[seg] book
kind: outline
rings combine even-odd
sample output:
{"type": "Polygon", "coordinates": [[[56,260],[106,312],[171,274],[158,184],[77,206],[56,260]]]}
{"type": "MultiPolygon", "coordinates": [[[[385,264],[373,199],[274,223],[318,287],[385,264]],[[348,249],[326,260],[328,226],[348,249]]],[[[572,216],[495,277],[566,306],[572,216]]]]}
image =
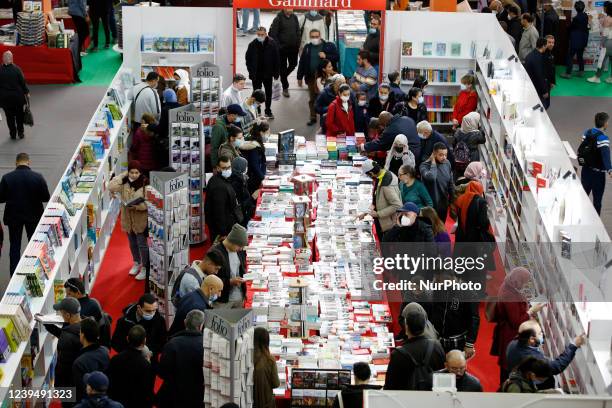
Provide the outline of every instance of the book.
{"type": "Polygon", "coordinates": [[[446,56],[446,43],[436,43],[436,56],[446,56]]]}
{"type": "Polygon", "coordinates": [[[412,42],[402,42],[402,56],[412,56],[412,42]]]}
{"type": "Polygon", "coordinates": [[[433,50],[433,43],[431,42],[424,42],[423,45],[423,56],[432,56],[433,50]]]}
{"type": "Polygon", "coordinates": [[[450,54],[451,56],[455,57],[459,57],[461,54],[461,43],[451,43],[450,54]]]}

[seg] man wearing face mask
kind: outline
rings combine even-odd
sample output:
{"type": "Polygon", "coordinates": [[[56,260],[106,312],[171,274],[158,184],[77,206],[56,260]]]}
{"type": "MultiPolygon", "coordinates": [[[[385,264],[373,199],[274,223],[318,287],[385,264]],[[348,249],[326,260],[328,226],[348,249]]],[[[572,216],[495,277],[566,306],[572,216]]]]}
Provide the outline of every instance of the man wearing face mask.
{"type": "Polygon", "coordinates": [[[245,85],[246,81],[246,77],[240,73],[236,73],[233,78],[233,82],[228,88],[224,90],[221,100],[221,107],[227,107],[232,104],[236,104],[241,105],[243,102],[241,91],[244,90],[245,85]]]}
{"type": "Polygon", "coordinates": [[[371,14],[370,21],[370,27],[366,39],[363,44],[362,49],[368,51],[370,56],[370,61],[376,71],[378,72],[379,60],[380,34],[381,18],[378,14],[371,14]]]}
{"type": "Polygon", "coordinates": [[[211,238],[213,241],[218,237],[224,237],[230,232],[233,224],[242,222],[243,218],[242,212],[236,198],[236,194],[231,184],[229,179],[232,174],[231,165],[231,158],[227,156],[221,156],[216,167],[216,173],[211,177],[207,186],[207,193],[204,205],[206,223],[208,226],[211,238]]]}
{"type": "Polygon", "coordinates": [[[419,209],[417,205],[411,202],[406,202],[401,208],[396,211],[396,222],[392,229],[385,233],[383,239],[384,242],[434,242],[432,226],[422,217],[418,217],[419,209]]]}
{"type": "Polygon", "coordinates": [[[301,34],[299,21],[292,9],[284,9],[277,14],[270,27],[269,35],[279,44],[280,66],[280,75],[284,97],[289,97],[289,84],[287,78],[296,67],[298,60],[298,56],[301,38],[301,34]]]}
{"type": "Polygon", "coordinates": [[[388,83],[381,83],[378,88],[378,94],[374,97],[369,100],[368,111],[369,117],[378,117],[381,112],[385,111],[389,112],[393,111],[395,104],[395,98],[388,83]]]}
{"type": "Polygon", "coordinates": [[[249,98],[248,96],[241,106],[243,110],[246,114],[243,119],[241,124],[244,132],[245,136],[250,135],[251,130],[255,122],[259,116],[259,107],[265,103],[265,93],[261,90],[254,90],[249,98]]]}
{"type": "MultiPolygon", "coordinates": [[[[541,327],[537,321],[533,320],[529,320],[524,322],[519,326],[517,338],[508,345],[506,354],[507,358],[507,368],[511,371],[515,369],[522,361],[529,357],[534,357],[540,360],[546,361],[551,370],[551,375],[558,375],[566,369],[575,357],[576,350],[586,343],[586,338],[584,334],[575,337],[573,341],[566,345],[565,349],[559,356],[554,359],[548,359],[544,354],[541,348],[544,342],[544,335],[541,327]]],[[[554,377],[551,376],[541,383],[537,384],[537,389],[545,389],[554,388],[555,384],[554,377]]]]}
{"type": "Polygon", "coordinates": [[[326,36],[327,30],[325,19],[325,17],[316,10],[308,10],[304,15],[301,25],[301,38],[300,49],[303,49],[310,41],[310,34],[311,30],[316,29],[321,33],[321,37],[323,41],[331,41],[327,35],[326,36]]]}
{"type": "Polygon", "coordinates": [[[432,128],[431,124],[427,121],[422,121],[417,123],[416,127],[421,144],[421,149],[420,156],[415,158],[416,160],[416,168],[419,168],[420,164],[432,155],[434,146],[438,143],[443,143],[447,149],[449,162],[453,165],[454,161],[453,151],[445,137],[432,128]]]}
{"type": "Polygon", "coordinates": [[[302,88],[304,79],[308,87],[309,95],[309,101],[310,119],[307,124],[312,127],[316,122],[315,102],[318,95],[317,76],[317,70],[323,59],[329,60],[335,68],[339,58],[335,44],[322,40],[321,33],[318,29],[312,29],[309,34],[310,42],[304,46],[300,59],[297,74],[298,86],[302,88]]]}
{"type": "Polygon", "coordinates": [[[217,275],[208,275],[203,280],[200,288],[186,295],[181,301],[176,311],[174,319],[169,331],[169,335],[172,336],[185,329],[185,319],[188,313],[194,310],[200,310],[202,311],[213,308],[213,304],[219,297],[223,289],[223,282],[217,275]]]}
{"type": "Polygon", "coordinates": [[[158,303],[156,298],[152,293],[148,293],[141,296],[137,303],[131,304],[123,310],[123,316],[117,321],[117,325],[111,341],[112,348],[119,353],[128,348],[128,334],[130,329],[137,324],[142,326],[146,332],[146,344],[153,354],[151,360],[151,364],[156,367],[158,356],[167,340],[167,333],[165,320],[158,311],[158,303]]]}
{"type": "Polygon", "coordinates": [[[222,144],[226,142],[228,138],[228,130],[230,125],[239,125],[239,117],[244,117],[246,114],[239,104],[232,104],[227,107],[227,113],[218,118],[212,129],[211,136],[211,146],[210,159],[213,167],[217,166],[219,155],[219,150],[222,144]]]}
{"type": "MultiPolygon", "coordinates": [[[[273,79],[278,79],[280,74],[280,57],[278,44],[272,37],[268,36],[265,27],[259,27],[257,31],[256,37],[248,46],[245,56],[245,60],[249,76],[252,81],[254,90],[264,88],[266,97],[265,108],[265,115],[270,119],[274,118],[271,110],[272,96],[272,85],[273,79]]],[[[297,61],[297,48],[296,50],[296,63],[297,61]]]]}

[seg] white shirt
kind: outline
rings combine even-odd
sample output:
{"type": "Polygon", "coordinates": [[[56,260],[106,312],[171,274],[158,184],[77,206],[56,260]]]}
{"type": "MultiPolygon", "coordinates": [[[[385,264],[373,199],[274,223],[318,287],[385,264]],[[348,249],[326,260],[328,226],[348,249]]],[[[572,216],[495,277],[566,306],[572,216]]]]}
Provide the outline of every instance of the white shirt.
{"type": "MultiPolygon", "coordinates": [[[[230,279],[234,278],[239,277],[240,261],[237,252],[228,251],[229,264],[230,268],[230,279]]],[[[229,295],[229,301],[231,302],[235,301],[239,301],[243,299],[241,288],[240,286],[232,286],[229,295]]]]}
{"type": "Polygon", "coordinates": [[[157,91],[149,86],[145,81],[134,86],[132,93],[132,98],[134,98],[134,121],[140,123],[142,120],[142,115],[145,113],[151,113],[158,121],[161,113],[161,105],[157,91]]]}
{"type": "Polygon", "coordinates": [[[242,105],[243,99],[240,91],[234,88],[232,84],[222,93],[221,107],[226,107],[232,104],[242,105]]]}

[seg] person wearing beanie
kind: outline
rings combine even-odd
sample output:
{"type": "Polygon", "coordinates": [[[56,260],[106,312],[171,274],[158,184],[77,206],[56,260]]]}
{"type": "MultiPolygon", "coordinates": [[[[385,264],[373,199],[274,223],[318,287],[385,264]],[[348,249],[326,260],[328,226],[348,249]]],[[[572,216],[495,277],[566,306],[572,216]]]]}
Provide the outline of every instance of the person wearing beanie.
{"type": "Polygon", "coordinates": [[[411,202],[406,202],[401,209],[396,210],[395,221],[395,225],[383,235],[383,242],[403,242],[426,243],[433,243],[434,239],[432,227],[428,219],[419,216],[420,210],[418,206],[411,202]]]}
{"type": "Polygon", "coordinates": [[[247,174],[248,164],[247,160],[242,157],[235,157],[232,162],[232,174],[229,179],[230,182],[236,194],[236,198],[242,211],[243,219],[239,224],[246,228],[249,221],[255,213],[256,202],[249,192],[247,184],[247,174]]]}
{"type": "MultiPolygon", "coordinates": [[[[148,179],[144,175],[141,170],[141,166],[139,162],[135,160],[131,160],[128,164],[128,171],[115,176],[109,183],[109,191],[116,194],[121,199],[121,222],[122,230],[127,233],[130,246],[130,250],[133,258],[133,265],[129,272],[129,276],[135,276],[136,280],[148,280],[149,274],[149,255],[147,239],[147,226],[148,222],[147,207],[144,199],[145,195],[145,187],[148,183],[148,179]]],[[[145,291],[148,291],[148,284],[145,282],[145,291]]]]}
{"type": "Polygon", "coordinates": [[[238,224],[234,224],[231,230],[224,240],[220,243],[216,244],[213,248],[217,249],[223,254],[224,260],[224,264],[217,275],[223,282],[223,290],[218,300],[214,304],[214,308],[242,308],[243,306],[246,293],[246,287],[242,278],[245,272],[246,262],[246,253],[244,249],[248,244],[248,236],[246,228],[238,224]]]}
{"type": "Polygon", "coordinates": [[[109,387],[109,379],[102,371],[94,371],[83,375],[83,381],[86,386],[87,397],[73,407],[76,408],[123,408],[122,404],[109,398],[106,393],[109,387]]]}

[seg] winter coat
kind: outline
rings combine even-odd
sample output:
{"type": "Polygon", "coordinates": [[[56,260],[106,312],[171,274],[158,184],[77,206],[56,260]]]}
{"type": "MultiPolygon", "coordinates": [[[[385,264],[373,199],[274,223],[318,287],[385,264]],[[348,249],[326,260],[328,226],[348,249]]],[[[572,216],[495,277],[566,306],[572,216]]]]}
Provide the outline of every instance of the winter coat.
{"type": "Polygon", "coordinates": [[[64,323],[63,327],[61,328],[53,324],[45,324],[44,326],[47,331],[58,339],[57,348],[57,362],[55,368],[55,387],[72,387],[76,385],[73,379],[72,368],[73,364],[78,357],[82,346],[80,342],[80,323],[68,324],[64,323]]]}
{"type": "Polygon", "coordinates": [[[279,48],[276,41],[272,38],[268,36],[262,43],[255,39],[249,44],[245,56],[245,60],[250,80],[278,78],[280,74],[280,59],[279,48]]]}
{"type": "Polygon", "coordinates": [[[508,27],[507,33],[514,38],[515,45],[515,49],[518,54],[518,49],[521,39],[523,32],[523,28],[518,17],[517,18],[509,19],[507,23],[508,27]]]}
{"type": "Polygon", "coordinates": [[[323,90],[318,96],[315,102],[315,110],[319,115],[323,115],[327,113],[330,105],[337,97],[333,90],[331,85],[327,85],[323,90]]]}
{"type": "Polygon", "coordinates": [[[286,16],[283,11],[279,11],[274,19],[270,27],[269,36],[273,38],[279,46],[279,49],[286,49],[299,48],[301,39],[301,35],[300,24],[297,16],[294,12],[290,16],[286,16]]]}
{"type": "Polygon", "coordinates": [[[396,136],[399,134],[404,134],[408,140],[410,150],[415,156],[415,158],[420,157],[420,139],[417,132],[415,122],[410,118],[395,115],[391,120],[378,140],[365,143],[364,148],[366,152],[381,151],[387,152],[392,146],[396,136]]]}
{"type": "MultiPolygon", "coordinates": [[[[396,349],[391,354],[384,386],[384,390],[409,390],[411,385],[407,384],[414,369],[414,366],[410,359],[400,351],[396,349]]],[[[424,363],[425,357],[431,342],[433,342],[431,355],[429,359],[428,366],[432,371],[437,371],[444,368],[445,354],[440,344],[437,340],[428,339],[423,336],[420,336],[408,339],[402,347],[419,363],[424,363]]]]}
{"type": "MultiPolygon", "coordinates": [[[[316,69],[314,72],[311,70],[310,61],[313,45],[307,42],[303,49],[299,61],[297,72],[297,79],[300,80],[305,79],[307,82],[315,79],[317,75],[316,69]]],[[[337,66],[339,59],[338,51],[334,43],[322,41],[321,44],[322,45],[321,52],[325,53],[325,59],[329,60],[335,68],[337,66]]]]}
{"type": "Polygon", "coordinates": [[[159,375],[164,381],[157,395],[158,408],[174,407],[172,408],[203,407],[204,391],[203,364],[203,333],[185,330],[178,333],[172,337],[164,347],[159,364],[159,375]]]}
{"type": "Polygon", "coordinates": [[[151,171],[159,169],[155,159],[156,157],[154,142],[155,136],[139,127],[134,134],[130,151],[133,160],[136,160],[140,162],[142,171],[151,171]]]}
{"type": "Polygon", "coordinates": [[[458,128],[455,133],[454,138],[453,145],[455,149],[459,142],[464,142],[470,150],[470,161],[479,161],[480,159],[479,149],[478,145],[486,142],[485,134],[482,130],[478,130],[465,133],[461,128],[458,128]]]}
{"type": "Polygon", "coordinates": [[[211,303],[201,289],[197,289],[197,290],[186,295],[182,298],[176,310],[174,319],[169,331],[169,335],[171,336],[185,330],[185,326],[184,321],[188,313],[193,310],[200,310],[203,312],[208,309],[211,309],[211,303]]]}
{"type": "Polygon", "coordinates": [[[456,296],[447,290],[439,300],[431,303],[431,311],[428,311],[429,318],[441,338],[450,338],[466,332],[466,346],[473,347],[477,339],[480,322],[479,307],[479,302],[471,302],[461,301],[460,297],[464,295],[458,292],[456,296]],[[444,294],[448,296],[447,300],[442,302],[444,294]]]}
{"type": "Polygon", "coordinates": [[[243,215],[243,220],[239,223],[246,228],[249,220],[252,218],[255,212],[256,202],[252,197],[248,190],[247,183],[243,176],[233,173],[229,178],[230,183],[236,194],[236,198],[241,210],[243,215]]]}
{"type": "Polygon", "coordinates": [[[368,113],[370,117],[378,117],[382,111],[392,112],[396,103],[395,97],[393,93],[390,93],[388,99],[383,104],[378,95],[370,99],[368,105],[368,113]]]}
{"type": "Polygon", "coordinates": [[[75,408],[125,408],[121,403],[114,401],[104,394],[96,394],[98,395],[91,396],[84,399],[78,404],[73,407],[75,408]]]}
{"type": "Polygon", "coordinates": [[[478,96],[476,91],[463,90],[458,94],[457,100],[453,109],[452,118],[457,120],[459,124],[461,124],[464,116],[471,112],[477,110],[478,96]]]}
{"type": "Polygon", "coordinates": [[[524,66],[540,98],[549,92],[549,85],[546,76],[544,55],[535,48],[525,59],[524,66]]]}
{"type": "Polygon", "coordinates": [[[493,322],[497,323],[494,329],[493,340],[490,354],[494,356],[498,356],[498,364],[503,370],[510,371],[506,359],[506,351],[509,344],[515,337],[521,323],[526,322],[530,318],[527,312],[529,307],[528,302],[511,301],[513,302],[496,302],[493,322]]]}
{"type": "Polygon", "coordinates": [[[369,51],[370,55],[370,60],[369,60],[372,65],[379,65],[380,61],[379,60],[380,36],[380,30],[376,30],[376,33],[372,34],[373,33],[368,33],[362,47],[363,50],[369,51]]]}
{"type": "Polygon", "coordinates": [[[130,329],[137,324],[143,326],[146,332],[146,344],[155,357],[161,350],[167,339],[167,335],[166,324],[164,319],[158,311],[151,320],[137,319],[137,304],[132,304],[123,309],[123,316],[118,320],[111,342],[112,348],[119,353],[120,353],[128,348],[127,340],[127,336],[130,329]]]}
{"type": "Polygon", "coordinates": [[[260,188],[262,182],[265,177],[267,171],[266,162],[265,148],[256,141],[248,141],[240,147],[241,154],[248,162],[248,172],[247,170],[248,179],[247,183],[248,189],[251,194],[255,191],[260,188]]]}
{"type": "Polygon", "coordinates": [[[229,157],[232,162],[236,157],[237,157],[241,156],[239,150],[228,142],[227,140],[226,142],[222,144],[219,148],[219,150],[218,157],[225,156],[229,157]]]}
{"type": "Polygon", "coordinates": [[[29,94],[29,90],[25,81],[22,71],[17,65],[13,64],[8,65],[0,64],[0,107],[13,107],[17,106],[22,107],[26,102],[25,95],[29,94]]]}
{"type": "Polygon", "coordinates": [[[301,26],[301,38],[300,47],[303,48],[309,43],[310,39],[310,31],[314,29],[319,30],[321,37],[324,41],[334,41],[327,34],[327,28],[325,20],[325,17],[317,13],[317,16],[312,16],[307,12],[306,12],[302,21],[301,26]]]}
{"type": "MultiPolygon", "coordinates": [[[[144,232],[147,228],[148,222],[147,207],[145,202],[129,207],[121,205],[121,222],[122,230],[127,233],[135,233],[139,234],[144,232]]],[[[132,188],[127,180],[128,172],[126,171],[115,177],[111,180],[108,187],[111,192],[120,194],[121,202],[130,202],[140,197],[145,198],[145,188],[144,186],[136,190],[132,188]]]]}
{"type": "Polygon", "coordinates": [[[547,362],[550,367],[552,375],[557,375],[564,371],[567,368],[574,358],[577,348],[577,346],[571,343],[566,345],[565,349],[559,356],[554,359],[550,359],[546,357],[540,348],[534,347],[519,343],[518,339],[514,339],[509,344],[506,351],[507,365],[508,369],[512,370],[518,366],[522,361],[528,357],[533,357],[547,362]]]}
{"type": "Polygon", "coordinates": [[[44,211],[43,202],[49,202],[50,196],[46,182],[41,174],[33,171],[28,166],[20,165],[14,170],[4,175],[0,181],[0,203],[6,203],[4,211],[3,222],[7,225],[14,223],[38,223],[44,211]]]}
{"type": "Polygon", "coordinates": [[[385,233],[382,242],[398,242],[396,243],[412,242],[418,243],[425,242],[434,242],[434,237],[431,224],[422,217],[417,217],[417,218],[414,224],[410,226],[404,226],[394,225],[393,228],[385,233]]]}
{"type": "Polygon", "coordinates": [[[112,357],[107,375],[108,374],[110,385],[108,392],[110,397],[124,405],[125,408],[151,408],[153,403],[153,399],[155,376],[151,364],[145,357],[142,350],[136,349],[131,347],[112,357]]]}
{"type": "Polygon", "coordinates": [[[228,132],[227,128],[229,125],[226,115],[222,115],[215,123],[212,129],[211,134],[211,149],[210,158],[212,166],[214,167],[218,165],[219,150],[222,144],[226,142],[228,137],[228,132]]]}
{"type": "Polygon", "coordinates": [[[83,380],[83,376],[94,371],[106,372],[110,364],[109,351],[107,348],[98,344],[93,344],[81,349],[79,357],[74,362],[72,367],[73,381],[76,388],[76,399],[81,400],[86,394],[86,385],[83,380]]]}
{"type": "Polygon", "coordinates": [[[545,11],[544,15],[543,24],[543,36],[552,35],[556,38],[558,38],[559,26],[559,14],[553,9],[545,11]]]}
{"type": "Polygon", "coordinates": [[[434,164],[433,166],[431,160],[422,162],[419,169],[424,183],[432,199],[434,206],[436,209],[446,204],[450,203],[450,198],[453,197],[454,192],[453,175],[451,166],[449,161],[445,160],[444,162],[434,164]]]}
{"type": "Polygon", "coordinates": [[[501,387],[501,391],[505,393],[537,393],[537,388],[533,382],[533,381],[525,379],[519,372],[513,371],[510,375],[508,379],[501,387]]]}
{"type": "Polygon", "coordinates": [[[569,27],[569,38],[570,48],[579,49],[585,48],[588,42],[589,32],[589,27],[588,16],[585,12],[580,12],[573,18],[569,27]]]}
{"type": "Polygon", "coordinates": [[[222,236],[226,236],[230,232],[233,225],[241,220],[242,216],[241,210],[236,198],[236,194],[232,187],[230,182],[219,174],[216,174],[211,177],[207,186],[207,191],[204,208],[205,212],[205,219],[210,231],[211,237],[222,236]]]}
{"type": "Polygon", "coordinates": [[[262,357],[254,362],[254,373],[253,377],[254,385],[253,393],[254,401],[253,407],[258,408],[275,408],[276,406],[275,399],[272,390],[280,385],[276,363],[263,357],[262,357]]]}
{"type": "Polygon", "coordinates": [[[347,136],[355,136],[355,126],[353,108],[351,101],[348,101],[348,111],[344,110],[342,101],[339,96],[330,105],[327,113],[326,122],[326,132],[327,136],[336,136],[344,133],[347,136]]]}
{"type": "MultiPolygon", "coordinates": [[[[220,303],[228,303],[230,292],[232,288],[230,281],[231,274],[228,251],[225,247],[222,242],[210,249],[217,249],[222,254],[224,259],[223,264],[217,275],[223,282],[223,289],[217,301],[220,303]]],[[[239,276],[242,277],[246,271],[246,253],[243,251],[238,252],[238,257],[240,261],[239,276]]],[[[243,295],[246,295],[246,286],[243,282],[241,288],[243,295]]]]}
{"type": "Polygon", "coordinates": [[[385,171],[381,181],[378,182],[374,193],[374,201],[379,223],[383,232],[390,230],[394,226],[393,215],[395,214],[396,210],[402,207],[402,202],[400,196],[397,177],[392,172],[385,171]]]}

